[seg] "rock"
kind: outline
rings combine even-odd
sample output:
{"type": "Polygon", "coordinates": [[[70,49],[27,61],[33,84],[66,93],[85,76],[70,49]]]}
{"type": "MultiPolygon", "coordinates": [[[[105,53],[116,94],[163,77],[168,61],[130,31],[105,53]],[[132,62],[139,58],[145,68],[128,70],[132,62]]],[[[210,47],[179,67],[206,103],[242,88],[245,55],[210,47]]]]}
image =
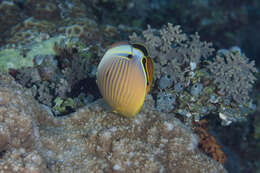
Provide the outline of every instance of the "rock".
{"type": "Polygon", "coordinates": [[[66,117],[54,117],[46,112],[30,95],[29,90],[26,90],[6,76],[0,76],[0,93],[5,92],[9,102],[1,106],[0,109],[5,109],[5,115],[0,110],[0,117],[5,116],[0,122],[2,126],[7,126],[9,130],[8,135],[5,129],[0,131],[0,141],[6,140],[6,135],[10,143],[5,151],[0,152],[0,169],[4,172],[54,172],[63,173],[76,171],[80,172],[160,172],[212,172],[225,173],[226,171],[220,164],[203,154],[197,149],[198,139],[193,133],[171,114],[158,113],[153,107],[154,103],[152,97],[148,95],[148,97],[141,111],[136,118],[131,119],[122,117],[119,115],[110,111],[102,99],[80,109],[76,112],[66,117]]]}
{"type": "Polygon", "coordinates": [[[35,173],[48,172],[44,158],[40,155],[38,150],[39,138],[39,132],[38,127],[34,118],[37,116],[41,116],[45,113],[41,111],[41,108],[35,101],[31,96],[31,93],[23,88],[19,85],[14,82],[11,77],[0,74],[0,94],[1,98],[0,113],[0,167],[1,173],[13,172],[16,173],[35,173]]]}

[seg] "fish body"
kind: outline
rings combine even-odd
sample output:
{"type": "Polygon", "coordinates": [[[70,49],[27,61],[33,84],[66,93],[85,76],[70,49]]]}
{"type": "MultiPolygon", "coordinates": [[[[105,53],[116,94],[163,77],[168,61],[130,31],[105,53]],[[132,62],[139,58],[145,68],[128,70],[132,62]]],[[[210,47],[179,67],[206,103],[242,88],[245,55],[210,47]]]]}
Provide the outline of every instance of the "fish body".
{"type": "Polygon", "coordinates": [[[126,117],[134,117],[140,110],[144,102],[145,97],[150,89],[153,76],[153,62],[148,53],[148,51],[143,45],[139,44],[133,44],[122,42],[124,43],[117,43],[111,46],[107,51],[103,57],[98,67],[97,72],[97,84],[102,95],[107,102],[112,108],[115,111],[126,117]]]}

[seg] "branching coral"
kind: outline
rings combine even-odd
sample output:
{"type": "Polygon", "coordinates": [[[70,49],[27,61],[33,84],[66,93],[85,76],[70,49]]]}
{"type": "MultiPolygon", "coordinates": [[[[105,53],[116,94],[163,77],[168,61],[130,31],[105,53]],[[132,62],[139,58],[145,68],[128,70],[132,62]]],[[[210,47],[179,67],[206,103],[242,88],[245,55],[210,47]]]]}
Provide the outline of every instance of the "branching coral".
{"type": "MultiPolygon", "coordinates": [[[[168,95],[173,93],[176,97],[176,104],[166,111],[181,114],[184,118],[190,124],[192,118],[198,121],[207,114],[219,114],[223,125],[228,125],[232,122],[245,120],[246,115],[250,113],[253,109],[248,93],[252,87],[256,79],[253,73],[257,72],[253,61],[249,62],[245,55],[241,53],[241,49],[237,47],[224,51],[219,51],[213,61],[208,61],[215,53],[211,43],[201,41],[198,33],[191,35],[187,35],[183,33],[179,26],[174,26],[170,24],[159,29],[152,29],[149,25],[147,30],[143,31],[141,37],[134,33],[129,37],[131,42],[139,42],[146,45],[155,63],[155,86],[153,91],[155,96],[159,94],[168,95]],[[168,82],[165,86],[161,84],[166,84],[168,82]]],[[[156,99],[157,105],[163,100],[156,99]]],[[[164,99],[162,104],[169,104],[164,99]]]]}
{"type": "Polygon", "coordinates": [[[189,36],[183,33],[179,26],[174,26],[168,22],[168,25],[163,27],[159,30],[153,29],[148,25],[148,29],[142,32],[142,36],[138,36],[135,33],[129,37],[132,42],[139,42],[143,43],[147,46],[150,51],[150,53],[158,67],[155,72],[155,78],[159,78],[163,74],[169,74],[173,75],[174,81],[176,83],[185,81],[185,73],[190,67],[191,62],[196,66],[196,65],[202,58],[206,58],[212,54],[214,50],[211,43],[201,42],[198,34],[193,35],[189,36]]]}
{"type": "Polygon", "coordinates": [[[219,51],[214,61],[210,61],[207,67],[211,73],[215,83],[222,93],[223,93],[227,96],[231,96],[236,102],[242,104],[248,101],[249,97],[248,93],[251,89],[253,87],[253,83],[256,81],[256,77],[254,75],[257,71],[254,60],[250,62],[248,58],[239,50],[234,48],[229,50],[223,50],[219,51]]]}

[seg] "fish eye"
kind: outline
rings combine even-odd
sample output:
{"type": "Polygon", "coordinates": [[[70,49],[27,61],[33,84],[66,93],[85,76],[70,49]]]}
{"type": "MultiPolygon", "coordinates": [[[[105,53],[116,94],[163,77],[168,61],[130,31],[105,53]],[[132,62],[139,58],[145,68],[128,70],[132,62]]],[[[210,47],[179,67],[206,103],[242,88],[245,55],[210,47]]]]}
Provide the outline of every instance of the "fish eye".
{"type": "Polygon", "coordinates": [[[132,54],[128,54],[127,58],[131,59],[133,56],[132,54]]]}

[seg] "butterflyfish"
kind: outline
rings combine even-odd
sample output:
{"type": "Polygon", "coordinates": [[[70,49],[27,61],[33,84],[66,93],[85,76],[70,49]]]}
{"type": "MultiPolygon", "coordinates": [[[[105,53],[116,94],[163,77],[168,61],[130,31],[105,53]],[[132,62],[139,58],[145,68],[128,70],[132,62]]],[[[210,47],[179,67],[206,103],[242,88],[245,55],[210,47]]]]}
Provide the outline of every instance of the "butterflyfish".
{"type": "Polygon", "coordinates": [[[131,44],[127,42],[119,42],[111,45],[105,53],[98,66],[97,73],[97,84],[101,94],[106,102],[110,105],[113,110],[126,117],[133,117],[137,115],[141,108],[144,102],[145,98],[151,87],[153,77],[154,69],[154,65],[147,48],[143,44],[135,43],[131,44]]]}

